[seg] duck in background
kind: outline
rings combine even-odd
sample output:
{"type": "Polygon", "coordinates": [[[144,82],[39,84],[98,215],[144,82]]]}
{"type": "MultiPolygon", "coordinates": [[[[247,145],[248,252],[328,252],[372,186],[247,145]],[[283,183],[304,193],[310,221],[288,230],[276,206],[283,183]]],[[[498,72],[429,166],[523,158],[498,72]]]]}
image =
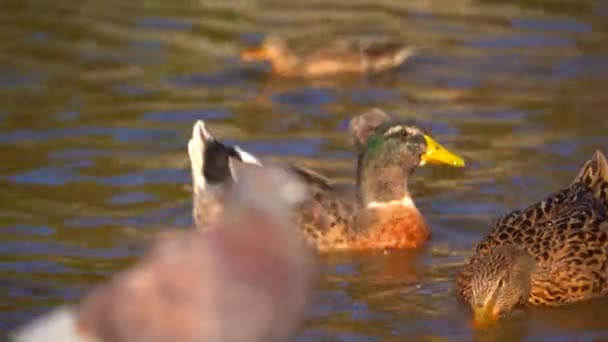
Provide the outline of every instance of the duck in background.
{"type": "MultiPolygon", "coordinates": [[[[415,205],[408,188],[409,177],[417,167],[430,163],[438,163],[458,167],[464,167],[464,160],[443,147],[416,125],[392,117],[377,108],[353,118],[350,122],[350,131],[359,152],[357,172],[357,190],[344,189],[318,173],[295,165],[284,165],[306,185],[311,195],[307,200],[296,206],[291,215],[304,240],[320,251],[339,250],[376,250],[421,247],[431,234],[422,214],[415,205]]],[[[247,153],[247,158],[208,153],[204,148],[210,144],[204,141],[216,141],[201,120],[195,124],[189,150],[193,168],[194,184],[209,184],[204,171],[201,175],[201,164],[216,167],[216,172],[226,174],[223,178],[228,184],[237,178],[235,171],[242,162],[261,165],[258,159],[247,153]],[[219,157],[227,160],[220,162],[210,160],[219,157]]],[[[195,221],[202,221],[205,215],[212,217],[223,210],[221,196],[215,195],[222,190],[220,185],[217,190],[210,191],[205,188],[195,191],[194,210],[195,221]]]]}
{"type": "Polygon", "coordinates": [[[415,54],[415,50],[412,46],[395,42],[378,42],[366,43],[356,40],[339,39],[306,54],[300,56],[292,50],[283,38],[275,35],[269,35],[263,41],[259,47],[244,50],[240,55],[241,61],[266,61],[270,62],[274,74],[284,77],[294,77],[313,78],[343,74],[352,74],[375,73],[385,71],[397,67],[415,54]]]}
{"type": "Polygon", "coordinates": [[[177,232],[168,238],[159,240],[147,255],[133,267],[112,277],[109,281],[86,296],[77,307],[59,309],[19,329],[13,336],[16,341],[82,341],[145,342],[178,341],[269,341],[288,340],[298,327],[309,303],[316,276],[316,268],[311,250],[300,241],[287,213],[306,197],[306,189],[298,180],[282,169],[252,167],[240,170],[239,181],[225,191],[226,210],[206,233],[195,230],[177,232]]]}
{"type": "Polygon", "coordinates": [[[597,151],[593,157],[586,163],[570,186],[523,210],[511,212],[499,220],[486,238],[477,245],[476,253],[459,274],[456,281],[457,294],[465,301],[469,303],[474,312],[474,324],[479,327],[486,326],[519,306],[534,305],[558,306],[590,299],[605,295],[608,291],[608,166],[604,153],[597,151]]]}

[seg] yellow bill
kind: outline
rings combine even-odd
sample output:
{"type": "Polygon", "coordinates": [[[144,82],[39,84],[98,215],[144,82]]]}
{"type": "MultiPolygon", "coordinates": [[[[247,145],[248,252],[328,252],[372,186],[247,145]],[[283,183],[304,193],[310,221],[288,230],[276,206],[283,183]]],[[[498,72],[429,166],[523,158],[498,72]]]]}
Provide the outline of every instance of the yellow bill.
{"type": "Polygon", "coordinates": [[[491,307],[477,307],[473,309],[474,313],[473,322],[473,326],[476,328],[481,328],[486,327],[497,321],[497,316],[494,311],[491,307]]]}
{"type": "Polygon", "coordinates": [[[421,156],[421,165],[428,163],[441,164],[445,164],[457,167],[464,167],[465,163],[464,159],[446,149],[432,138],[425,134],[424,137],[426,141],[427,148],[425,153],[421,156]]]}

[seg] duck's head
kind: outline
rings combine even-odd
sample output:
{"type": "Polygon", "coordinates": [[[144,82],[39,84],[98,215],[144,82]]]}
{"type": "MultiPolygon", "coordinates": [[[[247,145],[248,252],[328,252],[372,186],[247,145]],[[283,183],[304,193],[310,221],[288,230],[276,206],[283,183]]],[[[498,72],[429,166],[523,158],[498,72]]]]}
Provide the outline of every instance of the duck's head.
{"type": "Polygon", "coordinates": [[[270,35],[265,38],[260,46],[244,50],[240,56],[242,61],[267,61],[276,62],[286,58],[290,55],[288,47],[284,39],[274,35],[270,35]]]}
{"type": "Polygon", "coordinates": [[[262,164],[256,157],[237,146],[230,146],[219,141],[208,131],[203,120],[198,120],[193,127],[192,137],[188,144],[188,150],[191,166],[193,186],[193,216],[196,226],[203,227],[213,222],[223,209],[222,200],[226,186],[238,179],[235,170],[236,163],[244,163],[262,166],[262,164]]]}
{"type": "Polygon", "coordinates": [[[504,245],[496,248],[486,255],[475,257],[469,265],[471,273],[469,303],[474,313],[473,322],[475,327],[484,327],[494,322],[500,317],[512,311],[517,305],[526,303],[531,291],[531,279],[532,273],[536,268],[536,262],[529,253],[513,245],[504,245]]]}
{"type": "Polygon", "coordinates": [[[381,110],[375,109],[352,119],[350,123],[350,131],[360,152],[358,170],[358,180],[360,189],[364,202],[382,202],[398,200],[408,196],[406,183],[409,175],[416,167],[428,164],[443,164],[458,167],[464,167],[465,163],[463,159],[442,146],[434,139],[413,123],[392,118],[381,110]]]}

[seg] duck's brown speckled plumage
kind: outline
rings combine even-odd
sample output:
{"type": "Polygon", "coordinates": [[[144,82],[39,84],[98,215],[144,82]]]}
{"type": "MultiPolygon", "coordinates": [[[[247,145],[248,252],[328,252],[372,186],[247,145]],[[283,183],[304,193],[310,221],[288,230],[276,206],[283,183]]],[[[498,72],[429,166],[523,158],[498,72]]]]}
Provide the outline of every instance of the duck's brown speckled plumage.
{"type": "Polygon", "coordinates": [[[366,43],[356,40],[339,39],[331,42],[320,48],[303,55],[297,54],[289,47],[283,38],[272,35],[265,38],[260,47],[244,50],[240,58],[246,61],[268,60],[271,64],[273,73],[285,77],[320,77],[341,74],[359,74],[369,72],[381,72],[398,66],[414,54],[414,49],[410,46],[396,42],[377,42],[366,43]]]}
{"type": "MultiPolygon", "coordinates": [[[[300,231],[302,238],[321,251],[334,250],[408,248],[419,247],[429,238],[430,232],[422,215],[412,201],[407,186],[408,177],[417,166],[425,161],[445,163],[456,166],[464,166],[464,160],[448,152],[415,126],[393,119],[380,110],[373,110],[353,118],[350,125],[351,133],[360,152],[358,168],[357,190],[336,184],[319,174],[307,169],[293,165],[284,166],[298,176],[307,186],[310,197],[292,211],[293,220],[300,231]]],[[[196,207],[201,201],[196,198],[208,196],[205,189],[195,196],[195,213],[200,221],[200,214],[208,212],[207,208],[196,207]]],[[[214,201],[211,212],[219,207],[221,212],[221,203],[214,201]]],[[[238,173],[238,163],[234,163],[230,171],[238,173]]]]}
{"type": "MultiPolygon", "coordinates": [[[[457,277],[456,285],[459,296],[473,305],[483,305],[474,295],[476,291],[481,292],[486,285],[478,280],[498,279],[500,272],[513,272],[523,268],[528,276],[525,280],[506,280],[507,286],[503,289],[499,287],[496,296],[501,296],[500,291],[512,291],[522,297],[518,299],[511,298],[512,305],[516,301],[536,305],[557,305],[576,302],[604,295],[608,290],[608,200],[608,164],[604,155],[599,151],[585,164],[571,186],[521,211],[513,211],[499,220],[486,238],[477,245],[476,254],[457,277]],[[529,291],[520,291],[529,284],[529,291]]],[[[505,279],[510,279],[508,274],[504,274],[505,279]]]]}

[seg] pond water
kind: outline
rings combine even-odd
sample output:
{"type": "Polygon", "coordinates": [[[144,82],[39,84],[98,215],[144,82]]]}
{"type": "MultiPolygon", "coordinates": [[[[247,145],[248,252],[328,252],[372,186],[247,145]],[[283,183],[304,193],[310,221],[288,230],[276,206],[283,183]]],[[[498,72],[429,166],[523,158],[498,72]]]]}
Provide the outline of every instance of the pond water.
{"type": "Polygon", "coordinates": [[[238,1],[228,0],[171,2],[167,1],[37,1],[0,2],[0,332],[4,333],[59,304],[76,301],[85,291],[133,262],[142,252],[133,246],[133,237],[168,227],[190,226],[190,177],[186,146],[194,120],[205,119],[215,134],[255,154],[297,162],[343,181],[353,181],[355,157],[346,128],[349,117],[376,106],[421,123],[436,139],[468,160],[466,170],[432,166],[419,169],[410,183],[415,199],[434,232],[428,248],[414,252],[323,256],[318,297],[297,340],[591,340],[608,337],[608,300],[555,309],[534,309],[509,318],[493,329],[475,333],[470,327],[468,309],[452,293],[452,279],[499,215],[525,206],[569,184],[579,168],[598,147],[607,151],[608,107],[608,3],[600,1],[502,0],[386,1],[360,0],[238,1]],[[283,80],[269,76],[267,65],[243,65],[236,57],[241,49],[260,40],[267,33],[280,33],[302,48],[338,36],[378,36],[404,40],[420,48],[420,54],[393,72],[366,78],[338,78],[321,81],[283,80]]]}

